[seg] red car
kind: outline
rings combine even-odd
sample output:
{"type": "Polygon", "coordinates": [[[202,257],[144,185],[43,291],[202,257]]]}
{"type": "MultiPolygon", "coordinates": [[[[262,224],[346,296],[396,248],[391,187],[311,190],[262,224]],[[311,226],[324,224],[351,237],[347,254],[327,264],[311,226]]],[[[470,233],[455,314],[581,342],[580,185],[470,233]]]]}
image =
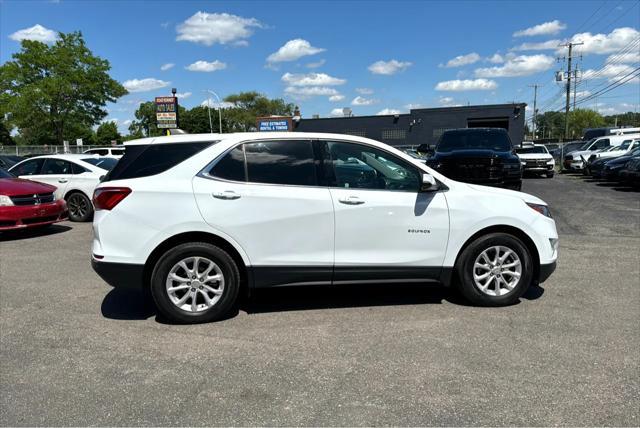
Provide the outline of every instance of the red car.
{"type": "Polygon", "coordinates": [[[39,226],[46,226],[66,219],[68,214],[65,200],[56,200],[54,195],[55,187],[47,184],[17,178],[0,168],[0,231],[39,226]]]}

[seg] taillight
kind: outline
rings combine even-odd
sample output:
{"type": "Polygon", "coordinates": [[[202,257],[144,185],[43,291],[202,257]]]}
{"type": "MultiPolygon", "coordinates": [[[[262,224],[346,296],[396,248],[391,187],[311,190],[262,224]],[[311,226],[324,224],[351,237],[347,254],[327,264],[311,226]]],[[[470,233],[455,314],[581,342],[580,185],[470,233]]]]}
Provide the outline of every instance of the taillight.
{"type": "Polygon", "coordinates": [[[96,210],[111,210],[127,196],[131,193],[131,189],[124,187],[103,187],[101,188],[97,188],[94,192],[93,199],[93,203],[96,210]]]}

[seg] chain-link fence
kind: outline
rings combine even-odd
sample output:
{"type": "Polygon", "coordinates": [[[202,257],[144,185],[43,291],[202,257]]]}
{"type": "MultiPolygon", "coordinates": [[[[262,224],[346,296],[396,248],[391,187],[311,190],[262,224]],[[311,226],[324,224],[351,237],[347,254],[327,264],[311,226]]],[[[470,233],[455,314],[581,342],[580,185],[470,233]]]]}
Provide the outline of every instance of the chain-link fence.
{"type": "Polygon", "coordinates": [[[33,145],[11,146],[0,146],[0,155],[4,155],[27,156],[51,154],[63,154],[67,153],[75,154],[79,154],[91,149],[100,148],[108,148],[113,146],[86,145],[82,146],[70,145],[66,147],[58,145],[33,145]]]}

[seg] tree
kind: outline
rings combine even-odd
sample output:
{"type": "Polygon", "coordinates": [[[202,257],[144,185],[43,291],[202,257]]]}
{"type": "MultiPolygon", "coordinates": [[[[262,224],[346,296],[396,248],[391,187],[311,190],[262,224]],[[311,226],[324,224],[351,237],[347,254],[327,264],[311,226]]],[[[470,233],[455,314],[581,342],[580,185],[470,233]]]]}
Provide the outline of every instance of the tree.
{"type": "Polygon", "coordinates": [[[114,140],[117,144],[122,142],[122,138],[118,131],[116,122],[112,121],[102,122],[98,128],[96,132],[96,139],[98,144],[103,145],[110,145],[114,140]]]}
{"type": "Polygon", "coordinates": [[[584,130],[588,128],[596,128],[605,126],[605,119],[596,111],[588,109],[576,109],[569,112],[569,134],[571,138],[581,138],[584,134],[584,130]]]}
{"type": "Polygon", "coordinates": [[[612,127],[621,126],[625,126],[640,127],[640,113],[636,112],[626,112],[621,114],[606,116],[604,118],[606,126],[612,127]]]}
{"type": "Polygon", "coordinates": [[[10,130],[4,120],[0,119],[0,145],[14,145],[16,144],[12,137],[11,138],[10,130]]]}
{"type": "Polygon", "coordinates": [[[209,111],[207,106],[198,106],[180,113],[179,120],[179,125],[181,129],[189,133],[207,133],[211,131],[210,123],[213,124],[214,133],[218,131],[218,113],[217,109],[211,108],[211,123],[209,120],[209,111]]]}
{"type": "Polygon", "coordinates": [[[80,32],[67,33],[59,33],[57,41],[52,45],[30,40],[22,40],[21,50],[12,56],[13,60],[0,66],[0,93],[4,94],[1,101],[6,104],[4,110],[11,112],[11,122],[17,126],[21,133],[25,130],[40,142],[51,133],[52,140],[60,144],[66,139],[73,139],[68,130],[74,127],[91,127],[108,115],[105,107],[107,102],[113,102],[128,92],[124,87],[109,76],[110,65],[108,61],[95,55],[88,49],[80,32]]]}
{"type": "Polygon", "coordinates": [[[564,131],[564,114],[559,112],[552,111],[548,111],[543,114],[537,116],[536,125],[536,132],[540,138],[561,138],[564,131]]]}
{"type": "Polygon", "coordinates": [[[249,92],[243,92],[225,97],[224,101],[233,105],[233,107],[225,108],[222,114],[225,132],[244,132],[256,130],[256,118],[263,116],[280,115],[289,116],[293,114],[295,104],[287,103],[282,99],[270,99],[263,95],[254,91],[249,92]]]}

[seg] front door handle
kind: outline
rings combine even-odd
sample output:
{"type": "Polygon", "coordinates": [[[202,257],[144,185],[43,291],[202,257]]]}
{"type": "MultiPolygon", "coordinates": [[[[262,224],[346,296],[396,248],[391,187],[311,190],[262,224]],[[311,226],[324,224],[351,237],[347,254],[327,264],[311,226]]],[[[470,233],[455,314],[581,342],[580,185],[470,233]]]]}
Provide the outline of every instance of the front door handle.
{"type": "Polygon", "coordinates": [[[233,191],[226,191],[222,192],[217,192],[212,194],[214,198],[225,200],[235,200],[240,198],[241,196],[235,192],[233,191]]]}
{"type": "Polygon", "coordinates": [[[57,181],[60,183],[67,183],[68,181],[67,179],[63,178],[62,178],[57,181]]]}
{"type": "Polygon", "coordinates": [[[338,199],[340,203],[346,204],[349,205],[358,205],[363,204],[366,202],[365,201],[356,196],[346,196],[348,197],[343,197],[338,199]]]}

